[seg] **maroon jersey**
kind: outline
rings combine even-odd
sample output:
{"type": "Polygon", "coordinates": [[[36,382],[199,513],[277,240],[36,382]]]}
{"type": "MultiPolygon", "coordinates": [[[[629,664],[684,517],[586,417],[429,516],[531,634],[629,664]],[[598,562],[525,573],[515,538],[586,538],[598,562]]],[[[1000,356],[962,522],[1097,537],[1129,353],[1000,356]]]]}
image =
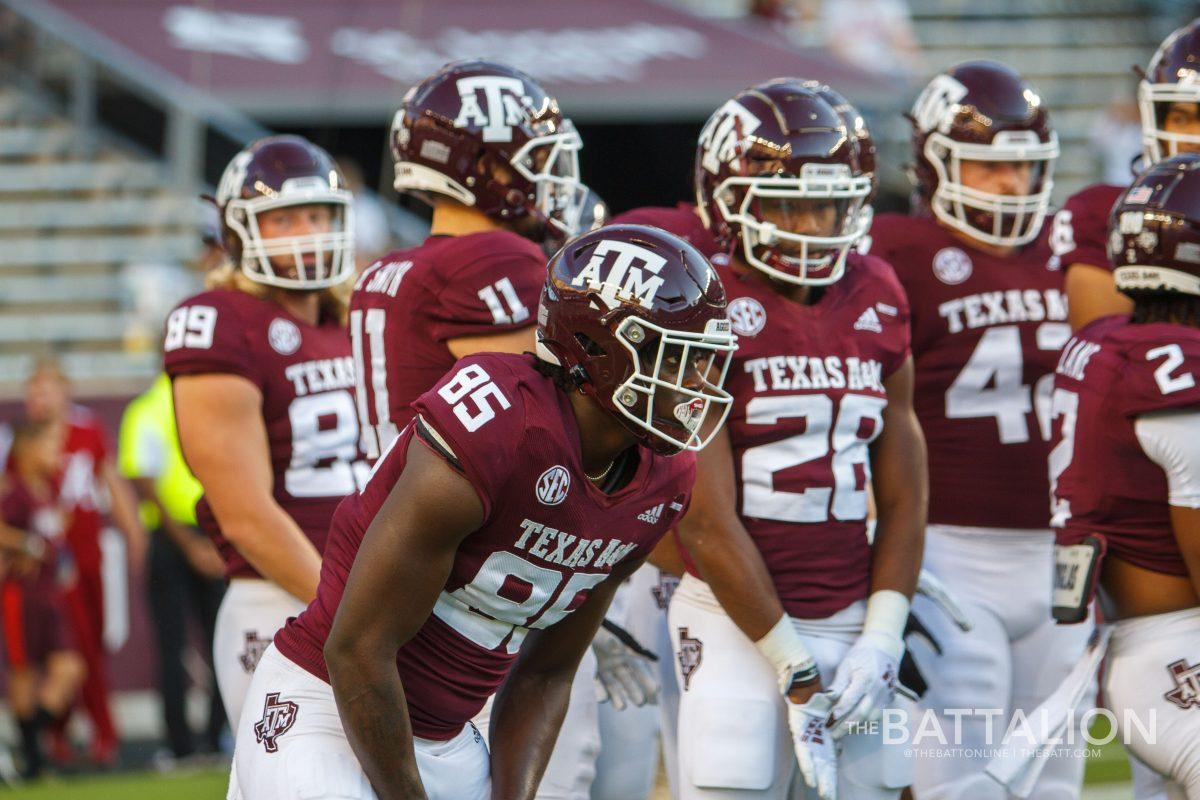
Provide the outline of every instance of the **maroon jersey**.
{"type": "Polygon", "coordinates": [[[72,561],[67,551],[65,537],[67,517],[62,508],[51,499],[38,497],[16,474],[9,476],[9,487],[0,504],[0,518],[7,524],[28,534],[39,537],[46,548],[42,568],[23,582],[38,591],[57,594],[60,577],[66,580],[70,578],[72,561]]]}
{"type": "MultiPolygon", "coordinates": [[[[483,525],[460,544],[451,572],[429,619],[396,655],[415,736],[439,740],[453,738],[502,683],[529,628],[546,628],[579,606],[618,563],[645,557],[686,507],[695,475],[695,458],[686,453],[668,459],[639,446],[637,470],[624,488],[606,496],[584,477],[575,418],[568,397],[534,369],[533,357],[490,353],[466,357],[434,388],[416,400],[413,410],[450,445],[459,469],[477,492],[486,515],[483,525]]],[[[348,499],[336,515],[315,601],[276,635],[275,643],[283,654],[322,680],[329,681],[322,652],[351,567],[365,531],[402,472],[416,426],[413,422],[403,430],[361,493],[348,499]]]]}
{"type": "Polygon", "coordinates": [[[698,216],[695,205],[690,203],[679,203],[674,207],[643,207],[630,210],[618,215],[611,220],[609,224],[633,224],[648,225],[660,228],[683,238],[695,247],[705,256],[709,258],[722,251],[713,238],[711,233],[698,216]]]}
{"type": "Polygon", "coordinates": [[[1078,263],[1091,265],[1107,270],[1111,270],[1106,248],[1109,215],[1117,200],[1127,187],[1110,184],[1095,184],[1081,190],[1069,198],[1062,209],[1057,212],[1054,218],[1050,241],[1053,252],[1061,259],[1061,263],[1065,268],[1078,263]]]}
{"type": "Polygon", "coordinates": [[[1000,528],[1038,529],[1048,526],[1046,509],[1050,395],[1059,351],[1070,335],[1060,262],[1049,253],[1047,226],[1036,241],[1010,256],[1000,257],[975,249],[930,218],[883,213],[873,221],[871,251],[892,264],[910,300],[915,371],[914,404],[927,441],[930,485],[929,523],[1000,528]]]}
{"type": "Polygon", "coordinates": [[[883,382],[909,357],[908,306],[891,267],[876,258],[851,253],[844,277],[825,289],[819,301],[807,307],[784,298],[755,275],[736,272],[722,258],[715,262],[729,300],[729,316],[739,340],[724,387],[735,397],[727,424],[732,449],[740,518],[762,554],[786,612],[800,618],[824,618],[869,594],[870,550],[866,536],[867,486],[870,476],[868,445],[881,433],[887,397],[883,382]]]}
{"type": "Polygon", "coordinates": [[[413,415],[410,405],[447,373],[456,361],[445,342],[460,337],[500,333],[532,325],[546,275],[546,257],[536,245],[515,233],[499,230],[460,236],[431,236],[418,247],[389,254],[365,270],[356,285],[351,303],[350,324],[355,363],[359,377],[357,401],[365,454],[370,459],[378,458],[413,415]]]}
{"type": "MultiPolygon", "coordinates": [[[[196,295],[180,304],[168,317],[164,347],[164,368],[170,377],[214,373],[235,374],[253,383],[260,391],[273,475],[273,496],[319,550],[323,550],[331,516],[342,497],[355,491],[359,434],[353,393],[354,371],[347,331],[331,319],[315,327],[294,317],[277,304],[236,290],[213,290],[196,295]]],[[[227,576],[254,576],[258,574],[222,535],[206,498],[201,498],[196,508],[199,526],[214,538],[225,561],[227,576]]]]}
{"type": "Polygon", "coordinates": [[[1200,406],[1200,329],[1174,324],[1130,324],[1127,314],[1099,319],[1082,328],[1064,349],[1054,381],[1055,446],[1050,455],[1050,472],[1053,483],[1052,513],[1060,544],[1074,544],[1095,533],[1105,537],[1109,553],[1148,570],[1182,576],[1188,573],[1174,537],[1169,514],[1167,482],[1162,467],[1145,455],[1134,430],[1135,417],[1151,412],[1200,406]]]}

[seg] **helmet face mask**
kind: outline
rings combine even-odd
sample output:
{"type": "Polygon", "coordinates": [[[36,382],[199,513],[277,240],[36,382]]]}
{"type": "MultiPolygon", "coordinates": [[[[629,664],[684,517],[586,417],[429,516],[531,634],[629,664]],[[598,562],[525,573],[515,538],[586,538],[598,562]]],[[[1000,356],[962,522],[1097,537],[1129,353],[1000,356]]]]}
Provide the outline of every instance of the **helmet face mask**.
{"type": "Polygon", "coordinates": [[[1149,165],[1182,152],[1200,152],[1200,125],[1195,126],[1196,133],[1173,132],[1166,130],[1167,116],[1175,104],[1190,104],[1200,113],[1200,73],[1196,72],[1200,64],[1200,21],[1196,21],[1176,30],[1164,40],[1152,58],[1138,86],[1138,103],[1141,122],[1144,161],[1149,165]]]}
{"type": "Polygon", "coordinates": [[[726,315],[724,291],[710,263],[687,242],[664,231],[646,226],[619,225],[602,227],[569,242],[551,259],[539,314],[537,353],[542,360],[558,365],[579,382],[579,388],[648,447],[663,454],[702,449],[713,437],[727,415],[732,399],[722,387],[736,340],[726,315]]]}
{"type": "Polygon", "coordinates": [[[235,157],[223,174],[216,199],[222,221],[223,237],[227,250],[247,277],[259,283],[288,290],[313,291],[343,283],[354,274],[353,197],[327,153],[299,137],[283,136],[260,140],[235,157]],[[329,208],[329,229],[299,235],[265,237],[259,217],[277,209],[322,205],[329,208]]]}
{"type": "Polygon", "coordinates": [[[532,138],[509,160],[512,167],[535,187],[534,205],[546,224],[554,227],[557,233],[572,236],[582,232],[579,223],[588,193],[588,188],[580,180],[578,154],[582,146],[582,140],[569,120],[565,120],[562,132],[532,138]]]}
{"type": "Polygon", "coordinates": [[[989,145],[958,142],[939,132],[931,133],[926,140],[923,154],[936,173],[938,185],[930,201],[930,207],[936,217],[945,224],[987,244],[1004,247],[1023,246],[1036,238],[1049,207],[1054,163],[1059,154],[1057,135],[1051,131],[1050,141],[1042,143],[1033,131],[1000,131],[989,145]],[[962,180],[963,161],[1025,163],[1031,164],[1030,192],[1018,194],[1002,194],[985,191],[969,186],[962,180]]]}

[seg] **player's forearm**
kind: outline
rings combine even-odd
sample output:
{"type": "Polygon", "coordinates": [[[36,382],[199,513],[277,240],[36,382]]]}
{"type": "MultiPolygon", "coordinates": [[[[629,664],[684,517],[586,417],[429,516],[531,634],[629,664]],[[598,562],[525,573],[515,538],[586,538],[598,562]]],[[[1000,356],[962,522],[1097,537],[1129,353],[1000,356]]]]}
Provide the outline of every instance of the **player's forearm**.
{"type": "Polygon", "coordinates": [[[1192,584],[1197,596],[1200,596],[1200,509],[1177,506],[1170,506],[1170,516],[1173,530],[1192,584]]]}
{"type": "Polygon", "coordinates": [[[113,520],[131,546],[137,547],[144,543],[146,534],[141,523],[138,513],[137,502],[133,488],[126,480],[118,475],[114,467],[110,465],[105,470],[106,485],[111,499],[111,511],[113,520]]]}
{"type": "Polygon", "coordinates": [[[548,763],[567,709],[575,670],[564,669],[552,674],[540,673],[536,675],[523,674],[519,669],[514,671],[495,700],[489,737],[491,753],[492,797],[508,800],[530,800],[534,797],[548,763]]]}
{"type": "Polygon", "coordinates": [[[315,598],[320,572],[320,555],[295,522],[271,497],[235,515],[222,515],[218,510],[217,517],[222,534],[259,573],[305,603],[309,603],[315,598]]]}
{"type": "Polygon", "coordinates": [[[738,522],[732,520],[726,525],[690,517],[680,528],[680,539],[696,567],[722,607],[742,632],[753,641],[758,641],[776,625],[784,613],[771,576],[760,553],[747,532],[738,522]]]}
{"type": "Polygon", "coordinates": [[[417,765],[410,724],[403,688],[393,660],[385,654],[371,655],[357,651],[353,642],[343,642],[331,636],[325,648],[325,657],[340,718],[348,740],[379,800],[427,800],[417,765]]]}

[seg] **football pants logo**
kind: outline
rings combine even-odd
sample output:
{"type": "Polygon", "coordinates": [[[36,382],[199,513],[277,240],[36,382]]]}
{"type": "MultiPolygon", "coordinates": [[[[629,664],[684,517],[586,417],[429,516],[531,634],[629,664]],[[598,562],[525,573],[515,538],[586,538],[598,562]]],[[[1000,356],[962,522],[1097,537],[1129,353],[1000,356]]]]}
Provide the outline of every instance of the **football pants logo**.
{"type": "Polygon", "coordinates": [[[755,336],[764,329],[766,321],[766,311],[759,301],[751,297],[738,297],[728,304],[728,315],[733,331],[741,336],[755,336]]]}
{"type": "Polygon", "coordinates": [[[912,116],[916,121],[918,129],[927,133],[935,131],[947,133],[952,125],[959,102],[968,92],[967,88],[955,78],[945,73],[935,77],[925,88],[915,102],[912,111],[912,116]]]}
{"type": "Polygon", "coordinates": [[[244,631],[244,650],[238,657],[243,670],[248,674],[253,673],[260,659],[271,642],[270,638],[261,638],[255,630],[244,631]]]}
{"type": "Polygon", "coordinates": [[[524,84],[519,78],[490,75],[482,75],[458,79],[457,87],[461,100],[460,110],[454,122],[455,127],[481,127],[483,142],[512,142],[512,126],[520,125],[529,115],[528,110],[532,105],[532,99],[526,94],[524,84]],[[481,93],[485,105],[480,105],[479,99],[481,93]]]}
{"type": "Polygon", "coordinates": [[[1167,669],[1175,683],[1175,688],[1165,693],[1164,698],[1181,709],[1200,708],[1200,664],[1188,666],[1186,661],[1181,659],[1167,665],[1167,669]]]}
{"type": "Polygon", "coordinates": [[[702,654],[703,648],[702,643],[699,639],[688,636],[688,628],[682,626],[679,630],[680,638],[680,647],[677,657],[679,662],[684,683],[684,690],[688,691],[690,684],[690,679],[702,662],[702,654]]]}
{"type": "Polygon", "coordinates": [[[543,472],[536,481],[536,496],[542,504],[550,506],[558,505],[566,499],[571,483],[570,473],[561,465],[556,465],[543,472]]]}
{"type": "Polygon", "coordinates": [[[592,252],[588,263],[571,282],[571,286],[580,287],[585,285],[594,290],[598,290],[601,301],[611,310],[623,302],[636,302],[644,308],[651,308],[656,295],[665,280],[658,275],[667,262],[666,258],[648,249],[632,243],[607,239],[599,242],[592,252]],[[606,277],[601,271],[608,264],[606,277]]]}
{"type": "Polygon", "coordinates": [[[708,121],[700,136],[699,145],[702,150],[701,161],[702,167],[711,173],[716,174],[722,164],[726,163],[736,170],[744,141],[761,125],[761,120],[733,99],[725,103],[708,121]]]}
{"type": "Polygon", "coordinates": [[[295,723],[298,713],[298,705],[291,701],[281,701],[279,692],[267,693],[264,705],[263,716],[254,726],[255,737],[258,742],[264,745],[266,752],[273,753],[278,751],[277,739],[288,731],[295,723]]]}

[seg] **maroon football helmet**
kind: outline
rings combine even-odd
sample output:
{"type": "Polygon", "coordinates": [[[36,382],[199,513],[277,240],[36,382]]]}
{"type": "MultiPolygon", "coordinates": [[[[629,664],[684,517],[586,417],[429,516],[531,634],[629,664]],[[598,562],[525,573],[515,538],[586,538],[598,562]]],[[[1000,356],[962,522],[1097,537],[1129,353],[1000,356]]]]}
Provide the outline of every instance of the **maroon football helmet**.
{"type": "Polygon", "coordinates": [[[551,259],[539,311],[537,354],[545,361],[561,366],[601,407],[618,417],[647,447],[666,454],[703,448],[722,425],[733,398],[722,388],[730,357],[737,346],[726,313],[726,297],[720,281],[709,261],[684,240],[658,228],[634,225],[605,226],[571,241],[551,259]],[[714,405],[720,413],[709,416],[714,405]]]}
{"type": "Polygon", "coordinates": [[[1170,157],[1151,166],[1138,177],[1115,204],[1109,219],[1108,253],[1117,287],[1122,291],[1137,290],[1166,291],[1200,295],[1200,154],[1186,153],[1170,157]]]}
{"type": "Polygon", "coordinates": [[[497,222],[506,223],[540,241],[549,224],[573,236],[571,220],[577,219],[587,189],[579,182],[578,153],[582,143],[570,120],[562,115],[554,98],[525,73],[498,63],[478,60],[452,62],[408,91],[393,120],[390,139],[395,166],[395,187],[398,191],[441,194],[475,208],[497,222]]]}
{"type": "Polygon", "coordinates": [[[1200,104],[1200,19],[1195,21],[1176,30],[1165,39],[1152,58],[1139,84],[1138,97],[1143,135],[1143,149],[1146,163],[1150,164],[1177,153],[1181,144],[1187,145],[1190,150],[1200,150],[1200,135],[1169,132],[1165,130],[1167,114],[1173,103],[1200,104]]]}
{"type": "Polygon", "coordinates": [[[1059,153],[1057,134],[1050,127],[1048,116],[1036,91],[1008,66],[994,61],[968,61],[934,77],[917,99],[909,116],[912,123],[913,172],[918,195],[940,222],[984,243],[1004,247],[1023,246],[1037,237],[1049,207],[1053,166],[1059,153]],[[1028,194],[1006,195],[981,191],[964,185],[961,179],[962,161],[1030,162],[1034,170],[1028,194]]]}
{"type": "Polygon", "coordinates": [[[299,136],[269,136],[253,143],[233,158],[221,177],[214,201],[220,215],[222,244],[234,263],[251,279],[264,284],[294,290],[315,290],[339,284],[354,274],[352,196],[339,169],[326,151],[299,136]],[[265,239],[260,232],[259,214],[282,207],[327,204],[332,212],[330,230],[311,234],[265,239]]]}
{"type": "Polygon", "coordinates": [[[804,86],[811,88],[834,107],[852,133],[857,152],[859,168],[872,179],[872,193],[866,200],[870,202],[877,187],[876,178],[876,146],[862,114],[844,95],[827,85],[814,80],[808,80],[803,82],[804,86]]]}
{"type": "Polygon", "coordinates": [[[774,279],[794,284],[825,285],[840,279],[849,250],[868,230],[871,217],[866,205],[875,181],[860,159],[860,139],[816,86],[794,79],[780,78],[744,90],[713,113],[700,134],[694,173],[698,213],[719,244],[732,251],[740,242],[742,259],[774,279]],[[830,234],[820,235],[784,230],[774,220],[786,219],[798,213],[812,213],[821,203],[831,204],[834,220],[830,234]]]}

